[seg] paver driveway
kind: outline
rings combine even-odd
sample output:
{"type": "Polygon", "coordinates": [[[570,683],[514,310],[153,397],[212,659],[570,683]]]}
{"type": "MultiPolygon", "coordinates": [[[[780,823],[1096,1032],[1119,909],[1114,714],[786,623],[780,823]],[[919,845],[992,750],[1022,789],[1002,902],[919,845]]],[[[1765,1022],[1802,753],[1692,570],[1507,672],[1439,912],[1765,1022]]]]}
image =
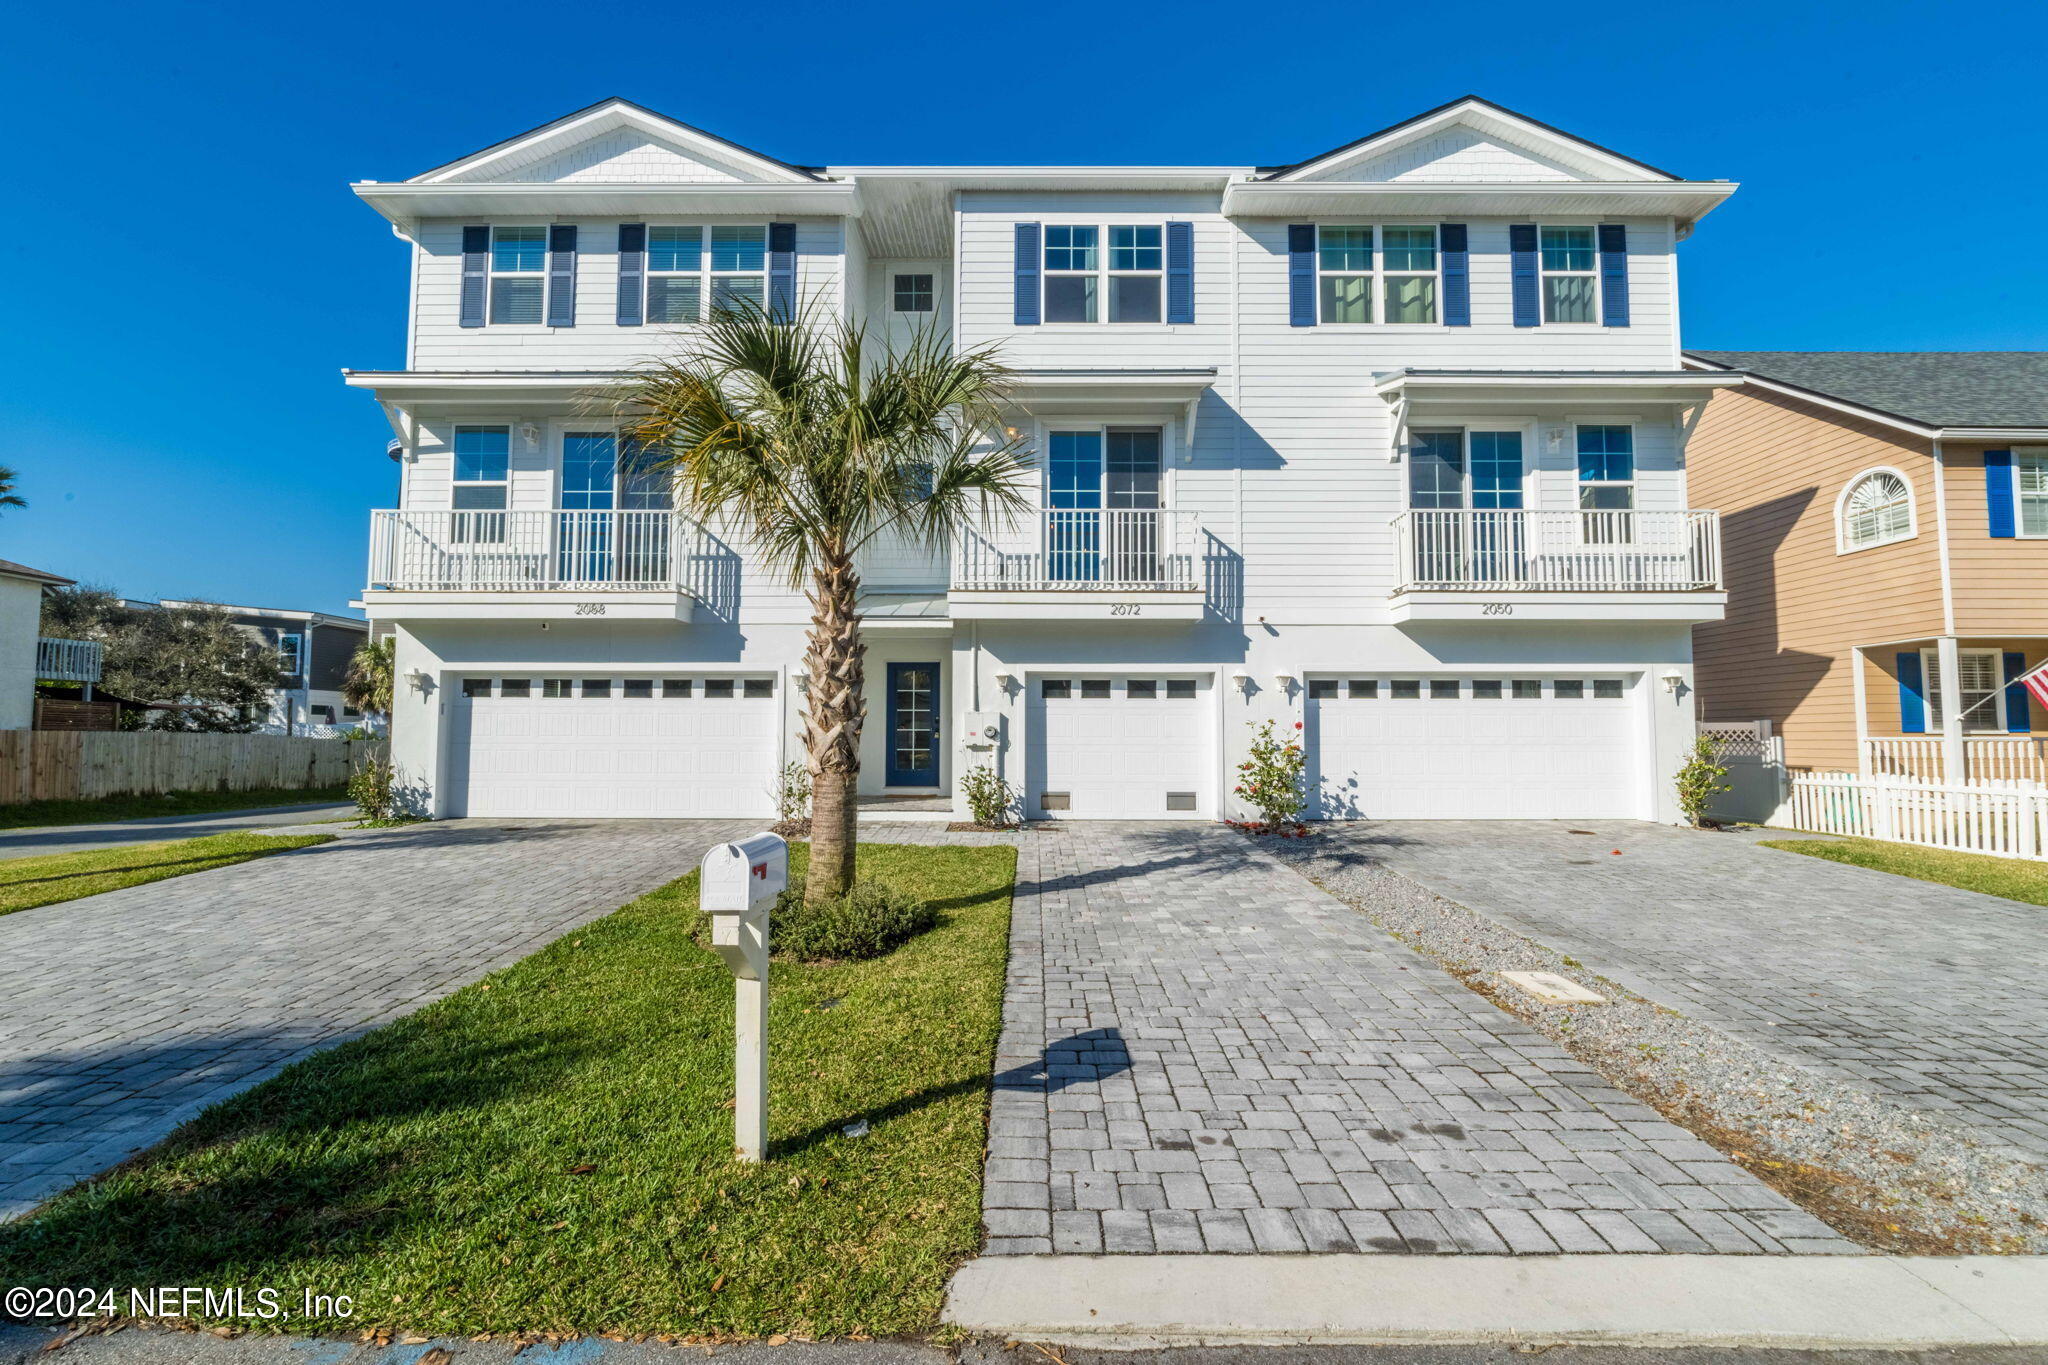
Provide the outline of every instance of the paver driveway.
{"type": "Polygon", "coordinates": [[[1087,823],[1019,837],[1019,879],[984,1204],[989,1253],[1303,1251],[1852,1251],[1856,1249],[1691,1135],[1607,1083],[1534,1029],[1497,1008],[1242,837],[1209,825],[1087,823]]]}
{"type": "Polygon", "coordinates": [[[2038,1159],[2048,1155],[2048,925],[2048,909],[1754,845],[1775,831],[1711,834],[1640,823],[1376,822],[1330,830],[1331,848],[1377,861],[1654,999],[1775,1053],[1920,1110],[1937,1112],[2038,1159]]]}
{"type": "Polygon", "coordinates": [[[712,843],[754,832],[754,822],[529,822],[448,822],[358,835],[256,861],[0,917],[0,1218],[18,1215],[51,1194],[153,1142],[199,1108],[258,1081],[299,1056],[395,1017],[533,952],[556,936],[692,869],[712,843]]]}

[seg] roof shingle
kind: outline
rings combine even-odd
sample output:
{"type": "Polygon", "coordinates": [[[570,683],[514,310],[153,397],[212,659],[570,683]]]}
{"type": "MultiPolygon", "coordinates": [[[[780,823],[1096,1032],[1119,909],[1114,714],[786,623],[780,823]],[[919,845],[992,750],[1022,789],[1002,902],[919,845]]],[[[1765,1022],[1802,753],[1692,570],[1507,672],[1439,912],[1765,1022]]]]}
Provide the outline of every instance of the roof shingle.
{"type": "Polygon", "coordinates": [[[2048,352],[1772,352],[1687,350],[1687,355],[1931,426],[1968,427],[2048,427],[2048,352]]]}

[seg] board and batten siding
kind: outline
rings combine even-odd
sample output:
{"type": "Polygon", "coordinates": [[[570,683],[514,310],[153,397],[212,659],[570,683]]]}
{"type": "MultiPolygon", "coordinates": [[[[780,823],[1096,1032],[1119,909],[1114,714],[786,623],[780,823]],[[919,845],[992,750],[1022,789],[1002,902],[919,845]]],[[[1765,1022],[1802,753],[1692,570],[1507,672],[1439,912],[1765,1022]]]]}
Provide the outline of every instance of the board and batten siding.
{"type": "MultiPolygon", "coordinates": [[[[959,327],[962,346],[997,344],[1006,363],[1024,369],[1216,368],[1216,385],[1201,402],[1193,460],[1170,468],[1171,499],[1243,560],[1245,613],[1294,620],[1348,619],[1380,609],[1397,583],[1392,520],[1406,506],[1406,465],[1390,459],[1391,412],[1373,392],[1373,375],[1400,367],[1502,369],[1670,369],[1675,365],[1668,220],[1630,221],[1632,327],[1513,327],[1505,219],[1469,219],[1473,326],[1291,326],[1288,318],[1286,221],[1226,219],[1215,196],[1191,194],[964,193],[960,205],[959,327]],[[1195,248],[1195,323],[1182,325],[1045,324],[1020,327],[1013,320],[1014,224],[1163,222],[1191,221],[1195,248]]],[[[1579,414],[1490,412],[1504,424],[1609,419],[1636,423],[1641,507],[1676,509],[1688,505],[1677,436],[1667,411],[1621,407],[1579,414]]],[[[1531,507],[1575,507],[1575,454],[1530,442],[1531,507]]]]}
{"type": "MultiPolygon", "coordinates": [[[[1937,636],[1944,624],[1930,443],[1899,430],[1781,395],[1754,390],[1724,390],[1711,397],[1688,445],[1690,488],[1696,505],[1720,511],[1728,602],[1725,620],[1695,627],[1695,668],[1702,720],[1769,720],[1783,737],[1789,767],[1851,771],[1857,766],[1852,647],[1937,636]],[[1908,479],[1914,496],[1917,533],[1912,539],[1844,554],[1837,553],[1836,503],[1851,480],[1876,466],[1895,469],[1908,479]]],[[[1872,733],[1898,733],[1897,685],[1887,657],[1872,660],[1866,683],[1872,733]]]]}
{"type": "MultiPolygon", "coordinates": [[[[551,328],[544,324],[460,326],[461,236],[466,220],[430,220],[422,224],[417,237],[412,369],[423,370],[609,370],[629,367],[670,352],[689,328],[659,325],[621,326],[617,323],[618,219],[561,219],[509,217],[493,221],[493,226],[537,226],[572,222],[578,229],[575,327],[551,328]]],[[[835,218],[793,218],[797,226],[798,308],[816,308],[823,317],[838,317],[844,301],[845,241],[842,220],[835,218]]],[[[761,224],[764,218],[692,217],[648,220],[651,225],[761,224]]]]}

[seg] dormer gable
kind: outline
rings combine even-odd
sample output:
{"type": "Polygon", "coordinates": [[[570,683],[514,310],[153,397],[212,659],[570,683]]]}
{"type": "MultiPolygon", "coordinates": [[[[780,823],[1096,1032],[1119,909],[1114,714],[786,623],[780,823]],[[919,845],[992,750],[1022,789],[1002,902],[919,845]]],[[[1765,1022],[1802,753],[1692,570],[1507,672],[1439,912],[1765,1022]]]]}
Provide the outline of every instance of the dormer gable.
{"type": "Polygon", "coordinates": [[[620,98],[614,97],[411,178],[405,183],[419,185],[498,184],[604,184],[817,183],[820,176],[620,98]]]}
{"type": "Polygon", "coordinates": [[[1473,183],[1675,181],[1680,178],[1475,96],[1467,96],[1351,143],[1290,166],[1263,168],[1259,179],[1274,182],[1372,182],[1473,183]]]}

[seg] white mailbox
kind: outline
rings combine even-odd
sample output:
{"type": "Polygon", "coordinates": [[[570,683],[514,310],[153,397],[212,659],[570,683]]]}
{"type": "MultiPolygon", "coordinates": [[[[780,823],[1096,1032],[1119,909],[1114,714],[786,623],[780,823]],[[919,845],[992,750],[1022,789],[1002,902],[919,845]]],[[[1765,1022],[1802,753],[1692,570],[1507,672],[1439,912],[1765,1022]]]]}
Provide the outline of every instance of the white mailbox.
{"type": "Polygon", "coordinates": [[[788,883],[787,841],[766,831],[748,839],[715,847],[706,854],[700,869],[700,910],[711,916],[713,946],[735,977],[735,1149],[741,1160],[760,1161],[765,1154],[767,1105],[766,1088],[770,910],[788,883]]]}

